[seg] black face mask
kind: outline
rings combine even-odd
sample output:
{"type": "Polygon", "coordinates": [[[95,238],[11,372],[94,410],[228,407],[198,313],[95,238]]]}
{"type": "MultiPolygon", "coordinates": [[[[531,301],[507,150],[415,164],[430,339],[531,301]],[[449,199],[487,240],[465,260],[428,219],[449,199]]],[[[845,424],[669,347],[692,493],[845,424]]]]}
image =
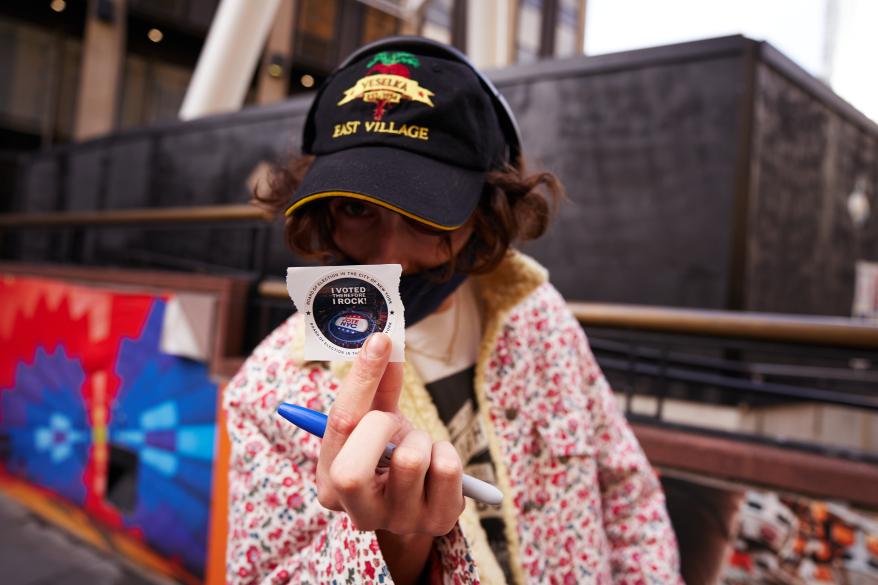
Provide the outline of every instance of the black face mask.
{"type": "MultiPolygon", "coordinates": [[[[465,273],[455,272],[449,279],[442,279],[447,266],[443,265],[438,267],[420,272],[401,276],[400,281],[400,297],[405,309],[405,325],[409,327],[422,320],[434,312],[465,280],[467,276],[465,273]]],[[[345,257],[332,262],[331,265],[356,264],[354,260],[345,257]]]]}
{"type": "Polygon", "coordinates": [[[405,311],[406,328],[411,326],[430,315],[465,281],[467,274],[456,272],[447,280],[439,280],[446,267],[439,267],[434,269],[402,276],[400,280],[400,295],[405,311]]]}

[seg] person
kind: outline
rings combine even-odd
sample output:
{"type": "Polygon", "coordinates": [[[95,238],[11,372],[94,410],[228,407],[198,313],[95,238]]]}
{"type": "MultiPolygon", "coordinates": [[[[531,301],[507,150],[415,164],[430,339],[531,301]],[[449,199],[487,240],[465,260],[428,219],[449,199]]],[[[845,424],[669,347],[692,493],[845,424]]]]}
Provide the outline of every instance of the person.
{"type": "Polygon", "coordinates": [[[269,191],[255,194],[259,203],[287,213],[285,236],[293,251],[328,264],[402,264],[400,287],[407,327],[404,363],[389,363],[390,338],[373,333],[354,362],[306,362],[303,358],[304,320],[295,313],[257,347],[223,392],[231,446],[227,576],[230,583],[679,583],[678,554],[659,482],[626,423],[576,321],[542,267],[512,246],[542,234],[563,189],[552,174],[525,172],[515,118],[495,88],[457,50],[423,39],[401,36],[364,47],[341,65],[319,89],[305,123],[301,157],[279,169],[269,191]],[[285,401],[328,413],[328,426],[322,441],[279,418],[274,411],[285,401]],[[496,484],[506,496],[499,507],[478,504],[462,496],[462,472],[496,484]],[[375,465],[388,441],[398,444],[386,473],[377,473],[375,465]]]}

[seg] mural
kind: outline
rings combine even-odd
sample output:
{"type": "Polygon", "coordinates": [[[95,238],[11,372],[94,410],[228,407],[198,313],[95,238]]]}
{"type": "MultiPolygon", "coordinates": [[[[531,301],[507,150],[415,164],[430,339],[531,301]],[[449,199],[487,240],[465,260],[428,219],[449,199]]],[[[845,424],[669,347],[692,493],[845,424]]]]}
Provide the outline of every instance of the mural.
{"type": "Polygon", "coordinates": [[[86,494],[85,472],[92,445],[92,440],[86,405],[80,392],[85,378],[81,362],[67,355],[65,348],[58,346],[49,354],[44,347],[37,347],[32,363],[19,363],[15,377],[16,392],[2,394],[3,431],[6,435],[8,466],[10,470],[34,483],[45,487],[80,505],[85,504],[86,494]]]}
{"type": "Polygon", "coordinates": [[[878,519],[840,504],[783,496],[770,492],[748,491],[740,509],[734,546],[723,583],[727,585],[770,583],[797,585],[813,585],[843,583],[853,585],[878,584],[878,519]]]}
{"type": "Polygon", "coordinates": [[[160,352],[160,342],[167,297],[74,285],[48,279],[0,276],[0,473],[22,479],[44,493],[60,497],[84,510],[89,517],[148,546],[170,563],[198,577],[205,574],[217,421],[217,385],[210,380],[205,364],[160,352]]]}

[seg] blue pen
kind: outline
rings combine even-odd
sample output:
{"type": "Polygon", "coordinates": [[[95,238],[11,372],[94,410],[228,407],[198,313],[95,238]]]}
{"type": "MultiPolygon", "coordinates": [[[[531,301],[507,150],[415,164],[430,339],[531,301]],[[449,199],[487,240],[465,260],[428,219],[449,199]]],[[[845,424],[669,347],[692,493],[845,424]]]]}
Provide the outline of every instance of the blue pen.
{"type": "MultiPolygon", "coordinates": [[[[304,407],[288,403],[281,403],[276,412],[288,421],[311,434],[321,438],[323,437],[327,421],[327,415],[304,407]]],[[[490,505],[500,505],[503,498],[502,492],[494,486],[471,476],[464,474],[462,478],[463,495],[490,505]]],[[[390,442],[385,449],[378,463],[379,468],[389,467],[392,454],[397,446],[390,442]]]]}

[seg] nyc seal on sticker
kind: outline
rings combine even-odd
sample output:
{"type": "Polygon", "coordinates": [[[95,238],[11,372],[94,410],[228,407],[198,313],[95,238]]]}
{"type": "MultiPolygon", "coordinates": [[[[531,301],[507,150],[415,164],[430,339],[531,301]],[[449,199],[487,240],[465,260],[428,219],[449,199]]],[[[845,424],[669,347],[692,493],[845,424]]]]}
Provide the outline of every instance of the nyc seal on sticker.
{"type": "Polygon", "coordinates": [[[404,310],[399,293],[399,285],[402,269],[400,264],[317,267],[289,267],[287,271],[287,289],[292,300],[305,319],[305,337],[304,360],[353,360],[371,333],[382,332],[388,334],[392,341],[391,362],[404,362],[404,310]]]}

